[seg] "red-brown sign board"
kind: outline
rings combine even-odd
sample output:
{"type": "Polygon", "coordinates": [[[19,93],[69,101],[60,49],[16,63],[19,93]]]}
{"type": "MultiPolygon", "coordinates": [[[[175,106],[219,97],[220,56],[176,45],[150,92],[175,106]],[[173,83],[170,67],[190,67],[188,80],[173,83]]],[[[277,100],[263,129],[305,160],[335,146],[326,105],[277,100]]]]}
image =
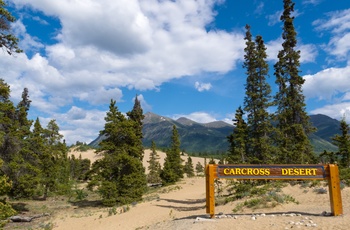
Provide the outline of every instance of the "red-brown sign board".
{"type": "Polygon", "coordinates": [[[217,178],[238,179],[289,179],[311,179],[313,180],[318,179],[322,180],[327,178],[326,170],[324,165],[217,165],[217,178]]]}

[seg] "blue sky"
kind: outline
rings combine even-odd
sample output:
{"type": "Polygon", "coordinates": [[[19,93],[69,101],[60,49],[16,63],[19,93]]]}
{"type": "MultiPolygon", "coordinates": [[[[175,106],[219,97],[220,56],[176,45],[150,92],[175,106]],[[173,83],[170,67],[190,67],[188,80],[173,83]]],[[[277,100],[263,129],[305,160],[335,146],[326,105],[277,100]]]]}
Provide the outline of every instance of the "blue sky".
{"type": "MultiPolygon", "coordinates": [[[[246,24],[250,25],[253,36],[261,35],[266,44],[270,69],[269,82],[275,93],[276,87],[273,72],[273,66],[277,59],[277,54],[281,47],[282,24],[279,19],[283,9],[283,0],[247,0],[243,1],[229,0],[86,0],[82,1],[74,0],[8,0],[9,9],[18,19],[12,26],[13,32],[21,39],[20,46],[25,52],[12,57],[1,51],[0,75],[11,87],[12,100],[17,103],[20,99],[24,86],[28,88],[32,102],[29,115],[32,120],[39,117],[44,127],[51,119],[55,118],[68,145],[78,141],[89,142],[97,137],[104,124],[104,119],[110,100],[115,99],[120,112],[126,112],[132,109],[136,93],[141,101],[144,112],[151,112],[176,119],[182,116],[203,123],[222,119],[230,123],[238,106],[243,105],[245,93],[244,85],[246,80],[245,71],[242,67],[245,43],[244,38],[246,24]]],[[[346,0],[295,0],[295,17],[294,25],[298,34],[298,48],[301,52],[301,74],[306,80],[303,88],[309,114],[324,114],[340,120],[344,115],[350,123],[350,2],[346,0]]]]}

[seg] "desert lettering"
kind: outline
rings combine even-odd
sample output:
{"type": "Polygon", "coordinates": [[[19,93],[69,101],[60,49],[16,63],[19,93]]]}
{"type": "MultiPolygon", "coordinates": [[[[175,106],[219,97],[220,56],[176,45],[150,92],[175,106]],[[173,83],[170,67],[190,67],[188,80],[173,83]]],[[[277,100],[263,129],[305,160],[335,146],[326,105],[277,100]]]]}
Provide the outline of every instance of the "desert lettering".
{"type": "MultiPolygon", "coordinates": [[[[222,173],[226,176],[270,176],[271,174],[270,168],[242,168],[236,167],[238,168],[224,168],[222,173]]],[[[316,176],[317,174],[317,168],[281,168],[279,171],[278,175],[283,176],[316,176]]]]}
{"type": "Polygon", "coordinates": [[[317,168],[286,168],[288,169],[282,168],[282,169],[281,171],[282,175],[291,176],[312,176],[316,175],[317,168]]]}

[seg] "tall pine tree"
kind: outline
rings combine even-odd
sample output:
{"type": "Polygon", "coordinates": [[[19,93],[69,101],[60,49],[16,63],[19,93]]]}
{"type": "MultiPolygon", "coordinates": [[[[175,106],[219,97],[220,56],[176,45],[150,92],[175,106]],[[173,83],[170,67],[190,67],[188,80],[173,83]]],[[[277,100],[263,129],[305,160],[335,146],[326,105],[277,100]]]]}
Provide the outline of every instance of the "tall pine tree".
{"type": "Polygon", "coordinates": [[[340,158],[340,166],[341,166],[345,168],[349,168],[350,166],[350,128],[348,124],[346,123],[345,118],[346,117],[343,117],[340,123],[340,125],[341,135],[336,135],[332,138],[333,140],[333,144],[337,146],[338,147],[338,151],[337,154],[340,158]]]}
{"type": "MultiPolygon", "coordinates": [[[[141,158],[142,150],[142,142],[139,140],[143,137],[139,135],[137,127],[138,119],[126,118],[122,113],[118,111],[115,100],[111,100],[110,106],[105,119],[106,122],[104,128],[100,133],[107,137],[100,144],[100,148],[97,152],[102,152],[104,156],[102,159],[95,162],[92,169],[95,174],[93,179],[90,183],[90,188],[96,185],[105,205],[125,204],[141,200],[143,195],[146,190],[147,183],[146,179],[145,170],[142,164],[141,158]]],[[[132,116],[133,112],[129,112],[130,116],[132,116]]]]}
{"type": "Polygon", "coordinates": [[[180,154],[180,142],[179,135],[177,129],[175,125],[173,125],[171,141],[171,147],[167,151],[163,169],[161,173],[161,177],[165,185],[166,184],[171,184],[176,182],[183,178],[183,168],[182,161],[180,154]]]}
{"type": "Polygon", "coordinates": [[[266,78],[268,75],[268,67],[266,49],[264,42],[261,36],[257,36],[254,43],[250,30],[250,26],[246,24],[246,45],[244,57],[245,61],[242,67],[246,68],[247,80],[245,87],[246,89],[246,95],[244,101],[244,109],[247,114],[248,138],[248,144],[247,155],[250,163],[271,163],[272,143],[271,135],[273,130],[269,113],[267,111],[271,104],[271,90],[270,85],[266,82],[266,78]]]}
{"type": "Polygon", "coordinates": [[[152,141],[151,148],[151,152],[150,157],[148,162],[149,164],[148,168],[149,170],[149,174],[148,172],[147,179],[148,183],[160,183],[161,181],[160,175],[161,171],[161,166],[159,162],[160,157],[159,156],[157,153],[156,149],[156,145],[154,141],[152,141]]]}
{"type": "Polygon", "coordinates": [[[135,152],[135,156],[138,156],[142,161],[143,157],[143,146],[142,142],[143,136],[142,130],[143,124],[142,122],[144,118],[144,116],[140,101],[138,99],[137,95],[136,95],[133,108],[130,112],[127,112],[127,116],[128,116],[130,120],[134,122],[133,127],[134,125],[134,132],[136,136],[135,141],[138,142],[134,144],[135,148],[134,150],[135,152]]]}
{"type": "Polygon", "coordinates": [[[243,118],[244,114],[244,112],[240,106],[236,111],[235,115],[235,119],[233,119],[234,124],[235,128],[234,127],[233,133],[228,136],[229,147],[227,159],[227,162],[231,164],[234,163],[250,163],[248,158],[247,160],[247,144],[248,130],[247,125],[243,118]]]}
{"type": "Polygon", "coordinates": [[[299,75],[300,60],[300,51],[296,50],[297,42],[296,38],[297,34],[293,25],[294,19],[292,15],[294,11],[294,3],[290,0],[284,0],[284,11],[280,18],[283,23],[283,30],[282,37],[283,41],[282,45],[283,49],[278,52],[278,61],[274,66],[276,79],[276,83],[279,89],[275,97],[275,102],[277,106],[276,116],[278,132],[277,137],[277,144],[279,152],[279,156],[278,163],[310,163],[314,161],[315,157],[308,136],[313,130],[306,112],[303,92],[301,91],[305,80],[299,75]]]}

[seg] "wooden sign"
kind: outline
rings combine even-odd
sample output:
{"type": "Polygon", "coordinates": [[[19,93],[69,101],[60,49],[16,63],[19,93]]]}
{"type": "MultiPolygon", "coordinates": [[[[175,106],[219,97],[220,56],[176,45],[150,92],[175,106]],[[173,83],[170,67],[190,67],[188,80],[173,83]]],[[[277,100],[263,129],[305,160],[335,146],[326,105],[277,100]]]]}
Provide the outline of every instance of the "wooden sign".
{"type": "Polygon", "coordinates": [[[217,165],[217,172],[218,178],[243,179],[283,179],[281,180],[290,179],[324,179],[328,176],[330,176],[326,174],[325,166],[321,165],[217,165]]]}
{"type": "Polygon", "coordinates": [[[340,186],[340,182],[338,166],[333,164],[323,165],[314,164],[312,165],[224,165],[210,164],[206,166],[206,210],[210,215],[213,218],[215,214],[215,195],[214,191],[215,187],[214,182],[215,178],[245,180],[245,179],[266,180],[328,180],[331,209],[331,214],[334,216],[342,215],[343,213],[340,186]]]}

